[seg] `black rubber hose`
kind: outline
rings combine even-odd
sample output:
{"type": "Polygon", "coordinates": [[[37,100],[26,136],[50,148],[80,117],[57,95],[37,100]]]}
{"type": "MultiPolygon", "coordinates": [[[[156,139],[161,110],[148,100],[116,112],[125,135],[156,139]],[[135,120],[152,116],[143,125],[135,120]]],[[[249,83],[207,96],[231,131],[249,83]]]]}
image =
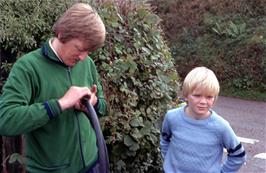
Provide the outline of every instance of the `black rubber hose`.
{"type": "Polygon", "coordinates": [[[87,116],[89,119],[95,131],[97,140],[98,152],[98,164],[100,165],[96,165],[94,169],[98,169],[93,171],[97,172],[98,171],[100,173],[109,173],[109,162],[108,153],[106,145],[102,132],[101,127],[99,122],[98,117],[94,109],[94,108],[88,100],[89,99],[82,99],[82,104],[84,104],[86,106],[87,110],[87,116]]]}

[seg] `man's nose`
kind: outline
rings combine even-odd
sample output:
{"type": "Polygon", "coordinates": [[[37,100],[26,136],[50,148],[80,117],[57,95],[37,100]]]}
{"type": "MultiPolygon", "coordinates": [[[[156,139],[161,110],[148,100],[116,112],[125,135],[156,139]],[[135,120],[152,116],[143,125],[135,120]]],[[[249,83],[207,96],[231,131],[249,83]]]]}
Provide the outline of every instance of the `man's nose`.
{"type": "Polygon", "coordinates": [[[83,51],[85,52],[81,52],[78,57],[79,59],[79,60],[83,61],[85,58],[86,60],[86,58],[88,55],[89,54],[88,51],[83,51]]]}

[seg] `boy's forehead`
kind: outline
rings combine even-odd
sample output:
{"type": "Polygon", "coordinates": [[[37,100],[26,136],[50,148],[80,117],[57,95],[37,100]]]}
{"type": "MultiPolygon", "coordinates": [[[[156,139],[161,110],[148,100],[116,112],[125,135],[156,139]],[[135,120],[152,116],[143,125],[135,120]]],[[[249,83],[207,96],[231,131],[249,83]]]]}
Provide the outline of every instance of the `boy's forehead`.
{"type": "Polygon", "coordinates": [[[210,88],[207,86],[197,85],[199,86],[196,86],[193,90],[192,88],[191,94],[195,94],[208,95],[215,95],[215,90],[211,88],[210,88]]]}

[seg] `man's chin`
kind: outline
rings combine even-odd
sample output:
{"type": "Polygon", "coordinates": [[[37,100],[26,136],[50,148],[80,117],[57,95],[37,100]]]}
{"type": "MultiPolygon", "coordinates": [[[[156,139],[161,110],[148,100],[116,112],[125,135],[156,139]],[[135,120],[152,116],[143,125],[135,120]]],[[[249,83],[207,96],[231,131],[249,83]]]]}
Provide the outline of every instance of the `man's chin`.
{"type": "Polygon", "coordinates": [[[65,64],[69,67],[72,67],[76,65],[78,63],[76,62],[74,63],[65,64]]]}

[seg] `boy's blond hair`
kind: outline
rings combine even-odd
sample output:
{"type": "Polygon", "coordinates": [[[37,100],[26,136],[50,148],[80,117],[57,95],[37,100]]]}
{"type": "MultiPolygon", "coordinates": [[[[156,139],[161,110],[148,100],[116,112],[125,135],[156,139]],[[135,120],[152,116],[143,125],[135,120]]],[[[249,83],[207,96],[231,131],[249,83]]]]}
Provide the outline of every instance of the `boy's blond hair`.
{"type": "Polygon", "coordinates": [[[197,87],[202,87],[200,88],[204,90],[204,95],[214,95],[217,99],[218,93],[219,95],[220,88],[218,80],[216,76],[213,71],[205,67],[197,67],[188,73],[184,80],[182,88],[182,93],[184,97],[186,97],[194,91],[197,87]]]}
{"type": "Polygon", "coordinates": [[[104,43],[106,32],[105,27],[99,15],[98,14],[90,5],[82,3],[76,3],[65,12],[56,22],[53,26],[53,30],[60,41],[64,43],[72,39],[78,39],[82,40],[85,44],[87,50],[92,51],[96,50],[98,48],[102,47],[104,43]],[[60,37],[58,37],[59,35],[60,33],[60,37]]]}

